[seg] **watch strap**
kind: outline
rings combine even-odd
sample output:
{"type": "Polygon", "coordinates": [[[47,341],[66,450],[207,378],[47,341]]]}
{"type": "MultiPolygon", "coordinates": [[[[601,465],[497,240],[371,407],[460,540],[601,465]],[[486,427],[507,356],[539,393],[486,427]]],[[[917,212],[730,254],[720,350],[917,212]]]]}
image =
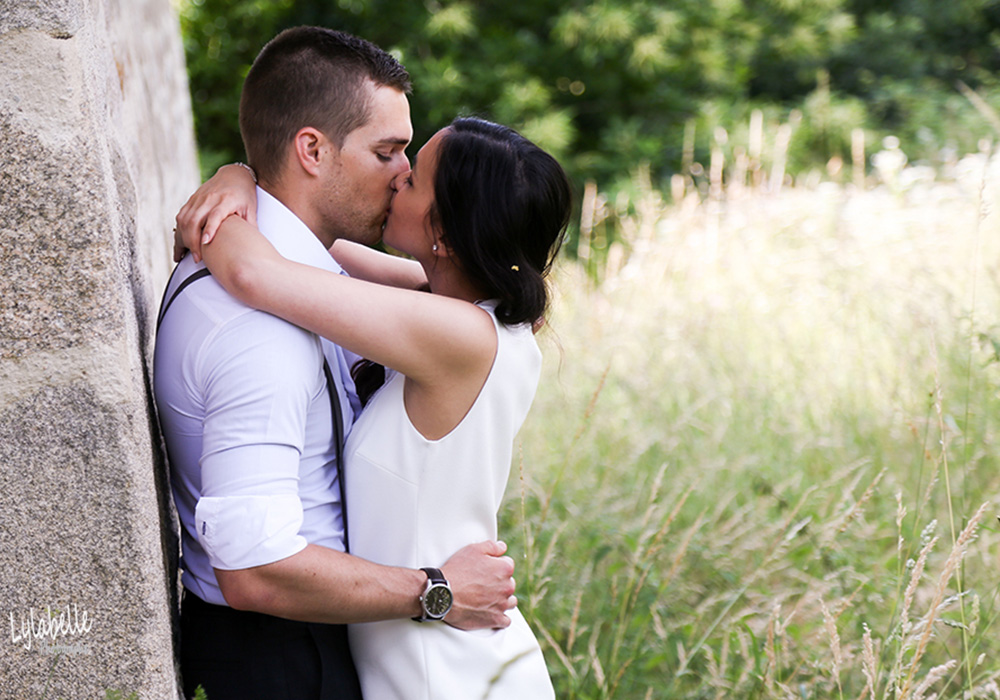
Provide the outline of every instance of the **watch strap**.
{"type": "Polygon", "coordinates": [[[447,585],[447,581],[440,569],[429,567],[421,567],[420,570],[426,573],[431,584],[442,584],[447,585]]]}

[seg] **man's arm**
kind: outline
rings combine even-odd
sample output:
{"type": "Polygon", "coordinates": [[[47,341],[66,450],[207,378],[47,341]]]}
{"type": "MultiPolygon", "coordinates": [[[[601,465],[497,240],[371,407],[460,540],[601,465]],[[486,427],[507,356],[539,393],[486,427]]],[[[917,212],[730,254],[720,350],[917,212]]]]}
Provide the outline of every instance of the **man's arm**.
{"type": "MultiPolygon", "coordinates": [[[[216,569],[216,576],[227,602],[236,609],[250,610],[295,620],[332,623],[351,623],[420,616],[419,596],[423,593],[427,579],[424,571],[382,566],[319,545],[308,545],[303,551],[268,565],[231,571],[216,569]]],[[[501,628],[511,624],[505,612],[516,604],[514,597],[513,561],[504,555],[506,545],[495,542],[484,542],[461,549],[441,569],[453,589],[455,603],[445,622],[462,629],[501,628]]]]}

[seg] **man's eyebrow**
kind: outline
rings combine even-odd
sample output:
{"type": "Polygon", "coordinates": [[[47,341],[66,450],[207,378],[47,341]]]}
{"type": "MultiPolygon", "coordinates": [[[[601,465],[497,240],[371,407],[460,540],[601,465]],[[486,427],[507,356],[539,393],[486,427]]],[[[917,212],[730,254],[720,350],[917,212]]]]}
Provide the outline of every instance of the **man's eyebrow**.
{"type": "Polygon", "coordinates": [[[376,144],[383,145],[398,145],[407,146],[410,142],[410,140],[402,137],[389,137],[378,140],[376,144]]]}

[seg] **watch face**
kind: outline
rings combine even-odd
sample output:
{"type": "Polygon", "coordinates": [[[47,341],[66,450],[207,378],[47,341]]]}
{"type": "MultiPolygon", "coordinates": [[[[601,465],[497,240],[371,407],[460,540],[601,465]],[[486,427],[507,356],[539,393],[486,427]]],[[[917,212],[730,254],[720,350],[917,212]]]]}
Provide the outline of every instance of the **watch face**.
{"type": "Polygon", "coordinates": [[[443,585],[433,585],[427,591],[424,597],[424,606],[428,616],[437,619],[444,617],[450,609],[452,602],[452,593],[448,587],[443,585]]]}

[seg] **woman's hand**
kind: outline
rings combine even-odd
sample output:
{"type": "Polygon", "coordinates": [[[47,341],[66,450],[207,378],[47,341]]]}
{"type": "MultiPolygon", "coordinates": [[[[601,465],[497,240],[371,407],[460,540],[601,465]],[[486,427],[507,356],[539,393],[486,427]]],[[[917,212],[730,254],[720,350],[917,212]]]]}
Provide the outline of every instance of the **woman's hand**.
{"type": "Polygon", "coordinates": [[[178,262],[187,250],[191,251],[196,262],[201,260],[201,246],[211,241],[223,220],[232,215],[238,216],[252,225],[256,226],[256,185],[249,169],[239,164],[231,164],[222,167],[193,194],[177,214],[174,245],[174,261],[178,262]]]}

